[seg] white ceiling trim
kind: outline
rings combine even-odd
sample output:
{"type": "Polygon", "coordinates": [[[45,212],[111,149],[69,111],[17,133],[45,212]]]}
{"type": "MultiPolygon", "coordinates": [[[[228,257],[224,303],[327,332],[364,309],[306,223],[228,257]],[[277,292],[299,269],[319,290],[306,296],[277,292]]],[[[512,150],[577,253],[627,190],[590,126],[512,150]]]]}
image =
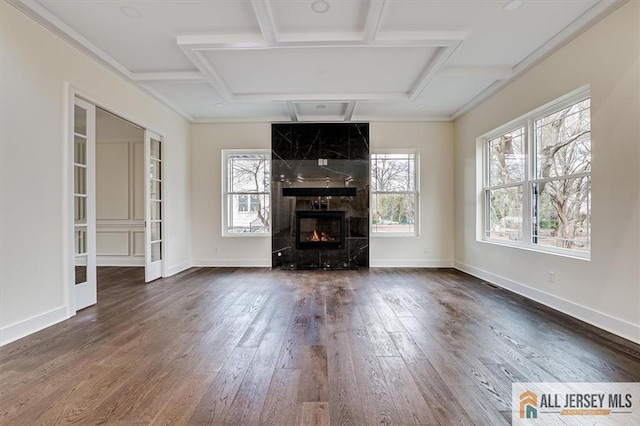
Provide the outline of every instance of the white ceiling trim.
{"type": "Polygon", "coordinates": [[[195,118],[191,120],[193,123],[202,124],[211,123],[215,124],[234,123],[265,123],[263,122],[271,123],[275,122],[280,123],[287,122],[289,121],[283,121],[282,116],[266,116],[262,117],[248,117],[244,118],[236,117],[227,117],[205,118],[195,118]]]}
{"type": "Polygon", "coordinates": [[[433,59],[424,71],[422,75],[418,80],[416,84],[411,90],[409,94],[409,99],[414,100],[421,95],[437,73],[444,67],[461,42],[458,42],[449,46],[440,48],[433,59]]]}
{"type": "Polygon", "coordinates": [[[287,108],[289,112],[291,119],[292,122],[296,122],[299,121],[297,110],[293,102],[287,102],[287,108]]]}
{"type": "MultiPolygon", "coordinates": [[[[510,82],[519,77],[625,3],[629,0],[602,0],[513,68],[491,65],[483,67],[446,67],[450,56],[465,38],[466,33],[453,31],[427,32],[380,32],[380,22],[384,17],[390,0],[370,1],[363,33],[349,33],[285,34],[279,39],[269,0],[251,0],[262,34],[192,35],[177,36],[177,44],[200,71],[144,73],[133,73],[35,1],[23,0],[6,0],[11,4],[44,26],[125,79],[138,85],[145,91],[192,122],[230,122],[281,121],[282,117],[246,118],[235,118],[195,119],[144,82],[188,82],[207,81],[225,101],[241,100],[268,101],[281,100],[269,95],[234,95],[200,51],[212,49],[263,49],[294,47],[361,46],[434,46],[442,48],[407,95],[371,94],[348,94],[318,96],[313,94],[283,96],[283,101],[306,101],[310,100],[348,102],[345,121],[353,120],[398,121],[398,117],[365,117],[357,115],[358,101],[375,100],[406,100],[418,98],[435,76],[476,76],[481,75],[495,77],[497,81],[468,102],[449,117],[413,117],[402,121],[450,121],[456,119],[494,94],[510,82]]],[[[296,119],[294,105],[287,104],[290,114],[293,107],[292,120],[296,119]]]]}
{"type": "Polygon", "coordinates": [[[192,82],[205,81],[205,77],[199,72],[159,72],[155,73],[132,73],[132,80],[139,82],[155,82],[159,81],[174,82],[192,82]]]}
{"type": "Polygon", "coordinates": [[[353,101],[348,103],[345,113],[344,121],[347,122],[352,121],[354,111],[356,107],[357,102],[353,101]]]}
{"type": "MultiPolygon", "coordinates": [[[[93,59],[104,65],[118,76],[127,81],[135,83],[134,74],[109,55],[67,25],[50,12],[35,1],[17,0],[6,0],[12,5],[23,12],[36,21],[93,59]]],[[[193,121],[193,117],[187,113],[153,89],[143,84],[137,84],[141,89],[182,116],[189,121],[193,121]]]]}
{"type": "Polygon", "coordinates": [[[331,94],[309,93],[273,93],[271,94],[245,94],[233,95],[231,100],[239,102],[307,102],[311,99],[315,102],[337,102],[360,101],[405,101],[409,100],[408,94],[367,93],[351,93],[331,94]]]}
{"type": "Polygon", "coordinates": [[[446,66],[438,72],[438,77],[492,77],[498,79],[507,79],[513,77],[513,68],[509,66],[446,66]]]}
{"type": "Polygon", "coordinates": [[[384,14],[387,9],[387,0],[382,0],[378,1],[370,1],[364,28],[363,40],[366,42],[371,42],[375,40],[384,14]]]}
{"type": "Polygon", "coordinates": [[[6,0],[11,4],[24,12],[29,16],[64,39],[110,68],[116,71],[127,78],[132,80],[132,73],[112,57],[100,49],[94,44],[85,38],[38,3],[34,1],[20,0],[6,0]]]}
{"type": "Polygon", "coordinates": [[[252,5],[260,28],[264,39],[268,43],[273,43],[277,41],[277,31],[273,14],[269,0],[251,0],[252,5]]]}
{"type": "Polygon", "coordinates": [[[138,85],[160,101],[190,121],[191,121],[195,118],[167,98],[163,95],[159,93],[156,89],[151,86],[147,84],[142,83],[138,85]]]}
{"type": "Polygon", "coordinates": [[[370,43],[354,42],[343,40],[333,42],[329,41],[295,41],[268,43],[263,41],[256,43],[248,42],[230,43],[226,40],[221,42],[217,35],[177,36],[178,45],[216,90],[228,101],[249,101],[253,102],[266,101],[307,101],[311,99],[319,101],[386,101],[413,100],[421,94],[438,72],[442,69],[461,43],[465,34],[461,32],[434,33],[421,31],[421,35],[433,35],[436,39],[408,40],[404,41],[398,40],[375,41],[370,43]],[[203,54],[204,51],[258,49],[263,50],[297,48],[302,46],[309,48],[364,47],[439,47],[439,50],[417,79],[412,89],[407,93],[354,93],[328,94],[306,93],[297,94],[283,93],[251,94],[235,94],[203,54]]]}
{"type": "Polygon", "coordinates": [[[496,93],[512,81],[523,75],[534,67],[569,43],[597,23],[629,1],[630,0],[613,0],[611,1],[601,1],[596,4],[536,50],[513,68],[509,77],[503,80],[497,81],[488,87],[451,115],[450,120],[455,120],[481,103],[496,93]]]}
{"type": "Polygon", "coordinates": [[[222,79],[217,72],[210,64],[203,55],[201,51],[187,48],[180,46],[185,54],[193,63],[205,78],[221,96],[226,101],[232,101],[234,96],[233,94],[226,84],[222,79]]]}

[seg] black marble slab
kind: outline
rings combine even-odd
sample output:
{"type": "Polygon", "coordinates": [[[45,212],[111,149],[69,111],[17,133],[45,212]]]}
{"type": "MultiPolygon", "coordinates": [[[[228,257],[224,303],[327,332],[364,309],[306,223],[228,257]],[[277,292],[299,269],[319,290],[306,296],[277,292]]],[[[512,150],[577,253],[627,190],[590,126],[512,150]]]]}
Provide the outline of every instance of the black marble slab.
{"type": "Polygon", "coordinates": [[[369,127],[368,123],[303,123],[293,124],[272,124],[272,189],[271,193],[272,223],[272,266],[288,269],[352,269],[369,266],[369,127]],[[306,250],[297,250],[295,238],[296,212],[317,209],[320,205],[322,209],[343,211],[345,216],[346,243],[340,249],[306,250]],[[326,164],[317,160],[326,160],[326,164]]]}

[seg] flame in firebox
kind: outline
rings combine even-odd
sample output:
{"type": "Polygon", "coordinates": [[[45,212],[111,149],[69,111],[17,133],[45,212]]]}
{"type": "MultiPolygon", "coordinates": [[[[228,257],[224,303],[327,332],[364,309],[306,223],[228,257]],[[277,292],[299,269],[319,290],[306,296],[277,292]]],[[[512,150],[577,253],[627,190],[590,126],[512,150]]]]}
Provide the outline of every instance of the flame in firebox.
{"type": "Polygon", "coordinates": [[[312,242],[326,242],[331,241],[331,238],[324,232],[320,232],[320,233],[316,230],[314,230],[312,236],[310,240],[312,242]]]}

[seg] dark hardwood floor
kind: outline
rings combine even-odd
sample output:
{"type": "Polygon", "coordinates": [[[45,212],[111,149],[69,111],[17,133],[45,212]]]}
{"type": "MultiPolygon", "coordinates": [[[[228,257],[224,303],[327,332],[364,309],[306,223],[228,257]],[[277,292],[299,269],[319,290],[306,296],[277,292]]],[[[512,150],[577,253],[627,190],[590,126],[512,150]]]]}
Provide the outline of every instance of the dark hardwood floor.
{"type": "Polygon", "coordinates": [[[140,424],[322,425],[509,424],[512,381],[640,381],[640,347],[452,269],[366,269],[359,271],[284,271],[267,269],[197,268],[144,285],[142,268],[99,268],[99,302],[72,318],[0,349],[0,425],[15,425],[75,423],[140,424]]]}

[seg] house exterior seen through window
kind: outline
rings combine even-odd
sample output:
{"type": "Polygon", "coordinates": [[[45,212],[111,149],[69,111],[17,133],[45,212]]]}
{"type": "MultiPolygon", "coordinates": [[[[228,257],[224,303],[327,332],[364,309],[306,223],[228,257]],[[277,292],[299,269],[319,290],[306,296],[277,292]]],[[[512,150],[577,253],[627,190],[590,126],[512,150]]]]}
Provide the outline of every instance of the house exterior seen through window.
{"type": "Polygon", "coordinates": [[[223,235],[232,236],[270,234],[270,150],[241,150],[235,151],[223,150],[223,203],[224,207],[223,222],[223,235]]]}

